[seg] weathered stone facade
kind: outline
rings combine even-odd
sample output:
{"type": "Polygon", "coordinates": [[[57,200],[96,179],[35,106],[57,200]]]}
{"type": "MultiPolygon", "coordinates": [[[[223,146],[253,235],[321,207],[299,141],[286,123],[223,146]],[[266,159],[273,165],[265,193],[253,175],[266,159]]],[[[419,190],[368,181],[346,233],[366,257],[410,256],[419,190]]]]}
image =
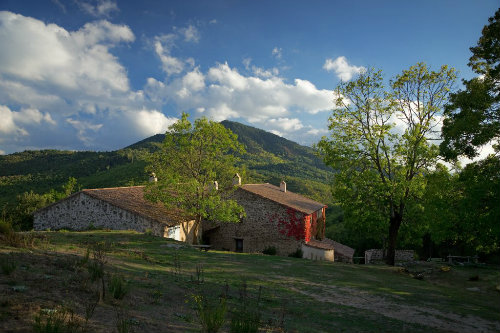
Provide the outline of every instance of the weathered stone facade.
{"type": "Polygon", "coordinates": [[[203,237],[214,249],[234,251],[251,252],[261,252],[265,249],[271,247],[276,247],[278,255],[287,255],[294,252],[299,249],[304,241],[303,237],[291,237],[282,233],[283,227],[279,221],[289,220],[292,212],[297,220],[304,221],[305,214],[291,209],[278,203],[249,192],[239,188],[234,193],[234,198],[245,210],[247,216],[241,219],[240,223],[220,223],[208,221],[203,221],[203,237]],[[237,250],[237,245],[243,247],[237,250]]]}
{"type": "MultiPolygon", "coordinates": [[[[73,230],[86,230],[92,227],[99,228],[117,230],[132,230],[140,232],[145,232],[149,229],[153,235],[164,237],[174,236],[176,240],[183,241],[192,242],[194,236],[193,221],[170,221],[170,223],[161,222],[153,218],[129,209],[123,208],[101,199],[88,194],[86,191],[92,193],[91,190],[85,190],[74,194],[65,199],[48,206],[34,213],[34,230],[45,230],[49,229],[54,230],[64,229],[73,230]]],[[[142,189],[135,189],[131,188],[131,190],[141,191],[142,189]]],[[[111,192],[114,189],[103,189],[111,192]]],[[[125,195],[128,193],[120,193],[120,195],[125,195]]],[[[121,187],[122,192],[126,192],[121,187]]]]}
{"type": "MultiPolygon", "coordinates": [[[[368,264],[375,261],[382,261],[384,258],[384,254],[382,249],[371,249],[365,251],[365,264],[368,264]]],[[[412,250],[396,250],[395,255],[395,261],[400,262],[413,261],[414,259],[414,251],[412,250]]]]}

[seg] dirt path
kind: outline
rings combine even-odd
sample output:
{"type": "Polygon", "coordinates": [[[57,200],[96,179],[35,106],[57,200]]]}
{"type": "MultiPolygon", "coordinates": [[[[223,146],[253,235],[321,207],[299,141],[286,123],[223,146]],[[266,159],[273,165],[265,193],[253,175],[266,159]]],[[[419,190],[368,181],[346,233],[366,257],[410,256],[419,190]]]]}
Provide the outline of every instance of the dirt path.
{"type": "Polygon", "coordinates": [[[438,329],[449,332],[466,333],[475,332],[479,333],[500,332],[500,321],[493,322],[471,315],[463,316],[451,313],[442,312],[433,308],[428,308],[396,303],[384,297],[374,295],[361,291],[349,288],[341,287],[318,285],[322,290],[322,294],[317,294],[299,289],[295,287],[289,287],[293,291],[311,297],[320,302],[331,303],[347,306],[370,311],[387,317],[410,323],[414,323],[438,329]]]}

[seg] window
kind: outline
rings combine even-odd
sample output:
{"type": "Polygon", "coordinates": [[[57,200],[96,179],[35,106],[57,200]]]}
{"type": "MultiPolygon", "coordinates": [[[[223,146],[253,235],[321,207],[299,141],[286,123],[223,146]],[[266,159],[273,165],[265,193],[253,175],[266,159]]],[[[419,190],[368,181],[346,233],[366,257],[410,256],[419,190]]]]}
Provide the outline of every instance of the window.
{"type": "Polygon", "coordinates": [[[243,239],[235,239],[235,251],[238,252],[243,252],[243,239]]]}

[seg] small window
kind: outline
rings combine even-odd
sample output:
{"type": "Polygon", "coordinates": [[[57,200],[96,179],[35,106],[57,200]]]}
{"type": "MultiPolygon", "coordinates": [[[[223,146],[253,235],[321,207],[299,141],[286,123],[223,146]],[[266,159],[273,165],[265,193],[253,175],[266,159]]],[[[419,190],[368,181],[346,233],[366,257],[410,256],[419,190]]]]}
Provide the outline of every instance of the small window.
{"type": "Polygon", "coordinates": [[[235,251],[238,252],[243,252],[243,239],[235,239],[235,251]]]}

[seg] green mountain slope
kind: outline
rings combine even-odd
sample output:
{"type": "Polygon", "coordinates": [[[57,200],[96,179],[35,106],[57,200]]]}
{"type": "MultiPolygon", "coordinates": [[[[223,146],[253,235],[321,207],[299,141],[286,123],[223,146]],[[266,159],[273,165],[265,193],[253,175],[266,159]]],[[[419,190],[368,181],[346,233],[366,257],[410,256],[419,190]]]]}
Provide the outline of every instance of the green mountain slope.
{"type": "MultiPolygon", "coordinates": [[[[16,203],[16,196],[31,190],[37,193],[44,193],[54,189],[59,190],[69,177],[75,177],[83,188],[125,186],[146,183],[148,178],[144,170],[146,163],[141,156],[143,151],[155,151],[165,135],[159,134],[145,139],[123,149],[110,152],[97,152],[87,151],[83,152],[51,150],[27,151],[0,156],[0,207],[13,207],[16,203]]],[[[314,154],[314,150],[268,132],[235,122],[223,121],[222,124],[238,135],[238,140],[247,148],[247,153],[243,158],[241,167],[244,183],[267,182],[278,184],[282,179],[286,180],[290,190],[306,195],[327,204],[331,202],[328,185],[333,172],[314,154]]]]}

